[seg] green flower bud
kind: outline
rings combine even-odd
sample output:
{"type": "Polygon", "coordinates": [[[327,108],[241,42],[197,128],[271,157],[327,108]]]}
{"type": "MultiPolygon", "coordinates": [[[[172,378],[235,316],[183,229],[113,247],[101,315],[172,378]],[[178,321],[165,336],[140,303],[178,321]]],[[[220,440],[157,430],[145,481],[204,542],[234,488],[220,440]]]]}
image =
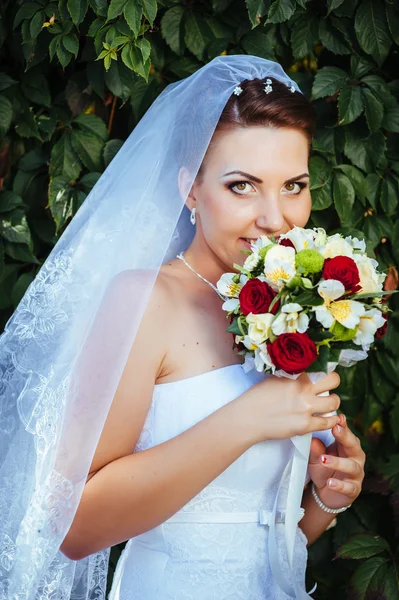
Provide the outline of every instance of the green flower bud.
{"type": "Polygon", "coordinates": [[[352,340],[356,334],[356,328],[352,329],[347,328],[337,321],[336,320],[330,328],[329,331],[334,334],[334,341],[340,341],[344,342],[352,340]]]}
{"type": "Polygon", "coordinates": [[[304,249],[297,253],[295,258],[296,262],[296,267],[302,267],[304,274],[313,273],[318,273],[322,270],[324,262],[324,258],[322,256],[317,250],[309,249],[304,249]]]}

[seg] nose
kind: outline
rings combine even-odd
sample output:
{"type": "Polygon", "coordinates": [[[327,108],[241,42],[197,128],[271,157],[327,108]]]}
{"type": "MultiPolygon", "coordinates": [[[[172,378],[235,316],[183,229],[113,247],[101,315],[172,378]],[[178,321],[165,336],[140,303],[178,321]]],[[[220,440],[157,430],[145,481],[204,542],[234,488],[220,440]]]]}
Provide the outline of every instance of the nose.
{"type": "Polygon", "coordinates": [[[256,220],[256,225],[270,235],[279,232],[284,228],[284,217],[281,206],[279,195],[278,193],[269,193],[264,199],[260,206],[260,210],[256,220]]]}

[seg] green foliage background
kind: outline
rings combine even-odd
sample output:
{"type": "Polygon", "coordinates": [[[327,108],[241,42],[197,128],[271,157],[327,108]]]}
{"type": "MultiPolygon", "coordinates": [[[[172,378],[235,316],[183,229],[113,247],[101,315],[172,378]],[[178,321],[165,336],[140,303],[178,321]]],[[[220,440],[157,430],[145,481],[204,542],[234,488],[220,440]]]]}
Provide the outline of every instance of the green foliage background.
{"type": "MultiPolygon", "coordinates": [[[[218,54],[249,53],[279,61],[318,109],[318,129],[310,164],[313,210],[310,224],[366,238],[369,252],[374,252],[384,270],[390,269],[390,287],[396,287],[393,268],[399,261],[399,222],[397,209],[399,194],[399,81],[398,77],[399,5],[397,0],[183,0],[115,0],[3,1],[0,7],[0,325],[2,329],[63,230],[144,112],[167,84],[189,75],[218,54]]],[[[399,505],[399,386],[398,382],[399,330],[398,300],[396,295],[391,298],[388,332],[370,353],[369,359],[341,372],[341,407],[367,455],[366,474],[362,495],[309,549],[308,590],[315,579],[318,583],[316,599],[399,599],[398,561],[399,505]]],[[[109,584],[121,549],[123,544],[112,549],[109,584]]]]}

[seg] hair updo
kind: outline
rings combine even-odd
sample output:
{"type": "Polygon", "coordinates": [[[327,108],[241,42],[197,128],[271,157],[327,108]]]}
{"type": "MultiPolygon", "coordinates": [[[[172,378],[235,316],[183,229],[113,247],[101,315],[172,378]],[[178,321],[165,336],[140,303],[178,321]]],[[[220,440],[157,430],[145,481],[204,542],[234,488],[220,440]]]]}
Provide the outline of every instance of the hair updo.
{"type": "MultiPolygon", "coordinates": [[[[292,92],[286,84],[273,77],[266,77],[265,81],[259,78],[243,81],[238,85],[243,91],[238,95],[232,93],[222,112],[212,138],[220,132],[240,127],[263,126],[277,128],[290,128],[297,129],[305,135],[308,141],[309,156],[316,127],[317,113],[311,102],[307,99],[305,95],[298,91],[292,92]],[[268,93],[264,91],[266,79],[271,80],[272,91],[268,93]]],[[[201,180],[203,173],[206,154],[196,177],[201,180]]]]}

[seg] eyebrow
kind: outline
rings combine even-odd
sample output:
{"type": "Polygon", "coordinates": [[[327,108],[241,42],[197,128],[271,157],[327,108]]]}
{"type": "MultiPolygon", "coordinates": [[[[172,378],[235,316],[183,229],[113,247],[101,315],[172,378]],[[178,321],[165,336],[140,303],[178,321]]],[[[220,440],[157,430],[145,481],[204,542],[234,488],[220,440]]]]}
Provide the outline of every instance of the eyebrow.
{"type": "MultiPolygon", "coordinates": [[[[255,176],[245,172],[239,170],[235,170],[224,174],[222,177],[224,177],[233,174],[239,174],[255,182],[259,183],[263,183],[263,180],[255,176]]],[[[287,180],[283,183],[292,183],[305,177],[309,177],[311,176],[307,173],[302,173],[302,174],[287,180]]]]}

